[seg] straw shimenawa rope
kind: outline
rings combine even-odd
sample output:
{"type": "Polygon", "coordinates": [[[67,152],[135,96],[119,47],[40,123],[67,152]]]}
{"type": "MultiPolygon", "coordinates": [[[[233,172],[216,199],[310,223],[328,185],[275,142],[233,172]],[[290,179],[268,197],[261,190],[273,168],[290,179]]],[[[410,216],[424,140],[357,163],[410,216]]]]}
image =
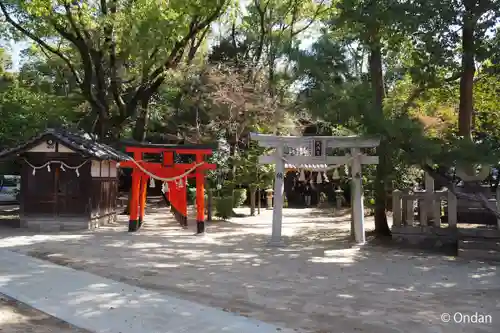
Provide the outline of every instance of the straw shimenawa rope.
{"type": "MultiPolygon", "coordinates": [[[[185,177],[192,172],[197,168],[204,164],[206,162],[201,162],[196,164],[191,168],[182,174],[181,175],[169,178],[164,178],[157,176],[150,172],[141,165],[140,166],[139,162],[132,159],[132,162],[144,173],[150,177],[164,182],[175,181],[181,179],[185,177]]],[[[119,163],[117,165],[119,168],[119,163]]]]}

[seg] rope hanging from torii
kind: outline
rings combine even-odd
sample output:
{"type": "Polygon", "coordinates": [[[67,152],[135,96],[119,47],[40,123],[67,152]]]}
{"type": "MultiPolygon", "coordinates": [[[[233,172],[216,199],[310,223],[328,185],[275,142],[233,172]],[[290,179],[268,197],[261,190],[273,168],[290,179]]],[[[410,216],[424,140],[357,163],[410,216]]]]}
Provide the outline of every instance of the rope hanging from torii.
{"type": "MultiPolygon", "coordinates": [[[[184,178],[196,169],[204,164],[206,162],[201,162],[196,164],[181,175],[166,178],[157,176],[150,172],[141,165],[140,165],[139,161],[132,159],[131,161],[145,174],[150,177],[150,187],[154,187],[154,179],[158,180],[163,182],[162,191],[164,193],[168,192],[168,181],[172,181],[176,182],[176,185],[180,187],[183,186],[182,179],[184,178]],[[181,181],[177,184],[178,179],[181,181]]],[[[117,167],[120,166],[118,162],[117,167]]]]}
{"type": "MultiPolygon", "coordinates": [[[[338,171],[339,168],[343,166],[347,166],[356,158],[363,155],[359,153],[355,156],[351,156],[346,162],[342,164],[330,165],[322,171],[324,173],[323,177],[325,178],[325,181],[328,181],[326,174],[327,171],[334,170],[333,178],[336,179],[340,178],[338,171]]],[[[300,181],[306,181],[304,172],[304,168],[300,168],[299,182],[300,181]]],[[[317,183],[322,183],[322,181],[321,172],[318,172],[317,181],[317,183]]],[[[294,164],[290,162],[284,157],[282,157],[282,160],[286,163],[290,165],[294,165],[294,164]]],[[[346,173],[347,175],[348,171],[346,168],[346,173]]],[[[347,153],[345,156],[349,156],[347,153]]]]}

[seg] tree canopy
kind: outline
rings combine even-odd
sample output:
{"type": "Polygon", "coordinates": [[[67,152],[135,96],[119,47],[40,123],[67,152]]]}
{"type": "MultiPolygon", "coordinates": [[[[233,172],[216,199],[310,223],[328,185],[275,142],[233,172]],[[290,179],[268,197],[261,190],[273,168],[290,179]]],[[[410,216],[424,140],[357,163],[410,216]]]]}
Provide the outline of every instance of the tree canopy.
{"type": "Polygon", "coordinates": [[[222,140],[228,144],[225,169],[232,170],[231,182],[235,185],[265,185],[269,170],[253,168],[259,151],[249,143],[248,133],[255,132],[302,135],[305,123],[322,123],[330,132],[380,136],[382,142],[377,152],[381,160],[376,169],[366,168],[367,177],[372,180],[377,232],[388,233],[386,217],[387,192],[415,181],[415,164],[438,177],[446,177],[443,171],[458,167],[473,173],[472,164],[498,164],[500,153],[500,0],[395,1],[391,0],[254,0],[240,3],[229,0],[163,1],[142,0],[44,1],[0,0],[2,40],[12,40],[29,45],[13,60],[9,48],[0,48],[0,119],[2,146],[7,146],[49,125],[82,128],[108,140],[126,137],[157,142],[202,142],[222,140]]]}

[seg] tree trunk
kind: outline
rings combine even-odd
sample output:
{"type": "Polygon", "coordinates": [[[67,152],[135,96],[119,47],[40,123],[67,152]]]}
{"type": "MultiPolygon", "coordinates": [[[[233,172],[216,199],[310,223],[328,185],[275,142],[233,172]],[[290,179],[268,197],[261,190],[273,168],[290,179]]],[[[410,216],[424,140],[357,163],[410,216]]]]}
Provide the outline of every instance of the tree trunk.
{"type": "Polygon", "coordinates": [[[259,216],[261,213],[261,193],[260,186],[257,191],[257,212],[259,216]]]}
{"type": "Polygon", "coordinates": [[[109,123],[107,115],[108,115],[108,111],[106,110],[105,112],[104,110],[100,113],[99,118],[99,125],[98,129],[99,133],[99,137],[100,139],[104,139],[108,133],[109,123]]]}
{"type": "Polygon", "coordinates": [[[208,190],[207,199],[207,221],[212,221],[213,213],[213,189],[209,188],[208,190]]]}
{"type": "MultiPolygon", "coordinates": [[[[387,175],[391,170],[389,154],[387,150],[387,144],[386,140],[382,139],[376,153],[379,157],[379,164],[377,165],[375,187],[375,232],[379,235],[390,235],[390,231],[387,220],[386,213],[386,204],[387,200],[386,183],[387,175]]],[[[369,63],[372,89],[374,94],[374,112],[378,113],[377,117],[383,117],[383,103],[385,95],[382,60],[382,52],[380,40],[377,32],[372,35],[369,63]]]]}
{"type": "Polygon", "coordinates": [[[251,216],[255,216],[256,206],[256,187],[250,186],[249,192],[250,194],[250,214],[251,216]]]}
{"type": "MultiPolygon", "coordinates": [[[[229,184],[226,183],[226,188],[222,191],[228,194],[225,194],[233,197],[233,203],[234,201],[234,190],[236,187],[236,165],[235,161],[239,154],[238,147],[239,138],[236,132],[234,139],[234,143],[233,140],[227,141],[230,142],[230,155],[232,158],[228,166],[230,171],[228,178],[229,184]]],[[[232,216],[236,216],[237,214],[233,208],[232,212],[232,216]]],[[[232,139],[229,132],[227,133],[227,137],[232,139]]]]}
{"type": "Polygon", "coordinates": [[[149,107],[148,109],[149,99],[147,98],[142,101],[140,109],[135,124],[133,132],[133,137],[136,141],[143,142],[146,138],[148,122],[149,114],[149,107]]]}
{"type": "Polygon", "coordinates": [[[475,0],[464,0],[465,11],[463,19],[462,52],[462,73],[460,81],[460,95],[459,114],[458,129],[459,135],[464,137],[465,139],[472,140],[471,133],[472,135],[473,101],[473,86],[475,71],[475,65],[474,61],[475,55],[475,46],[474,35],[476,20],[474,16],[475,0]]]}
{"type": "Polygon", "coordinates": [[[101,140],[106,138],[110,128],[109,114],[109,110],[104,107],[105,106],[99,105],[94,105],[92,108],[92,123],[90,124],[90,128],[83,128],[90,133],[97,135],[101,140]]]}
{"type": "Polygon", "coordinates": [[[270,46],[270,51],[268,63],[268,72],[269,90],[269,94],[271,98],[275,96],[276,91],[275,80],[275,69],[276,63],[274,50],[272,46],[270,46]]]}

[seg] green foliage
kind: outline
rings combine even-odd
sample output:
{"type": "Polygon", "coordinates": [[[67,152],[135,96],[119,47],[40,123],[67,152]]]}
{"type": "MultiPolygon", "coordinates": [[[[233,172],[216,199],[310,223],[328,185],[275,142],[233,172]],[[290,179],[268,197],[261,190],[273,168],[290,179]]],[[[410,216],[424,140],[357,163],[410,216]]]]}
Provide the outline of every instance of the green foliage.
{"type": "Polygon", "coordinates": [[[124,1],[118,0],[94,2],[89,1],[71,2],[61,0],[55,1],[31,1],[12,0],[0,2],[0,9],[3,15],[2,26],[9,37],[18,40],[28,39],[48,56],[49,60],[54,55],[72,77],[82,96],[89,104],[93,119],[86,125],[101,136],[116,136],[130,121],[135,122],[134,137],[143,141],[146,127],[148,107],[162,83],[168,78],[168,70],[176,67],[187,57],[189,62],[194,60],[198,49],[207,35],[210,25],[224,13],[232,4],[230,0],[164,1],[141,0],[137,1],[124,1]],[[97,126],[94,119],[99,119],[97,126]]]}
{"type": "Polygon", "coordinates": [[[237,156],[233,156],[231,160],[235,168],[235,172],[234,185],[244,185],[254,187],[266,188],[272,184],[274,177],[274,165],[262,165],[258,163],[258,157],[265,154],[265,149],[258,146],[256,142],[250,142],[248,147],[240,152],[237,156]]]}
{"type": "MultiPolygon", "coordinates": [[[[197,190],[195,185],[191,186],[188,186],[187,191],[187,197],[188,203],[192,204],[196,204],[196,196],[197,190]]],[[[204,191],[205,202],[207,202],[206,188],[204,191]]]]}
{"type": "Polygon", "coordinates": [[[6,89],[0,92],[0,141],[3,147],[11,146],[36,134],[50,125],[60,124],[61,125],[72,121],[74,116],[73,109],[75,106],[71,101],[65,98],[57,96],[34,92],[32,90],[12,84],[6,89]]]}
{"type": "Polygon", "coordinates": [[[229,219],[232,215],[233,207],[233,196],[225,196],[221,197],[215,197],[213,198],[215,211],[215,216],[216,216],[224,220],[225,220],[229,219]]]}
{"type": "Polygon", "coordinates": [[[234,189],[233,192],[233,207],[235,208],[240,207],[243,205],[247,198],[247,190],[245,189],[234,189]]]}
{"type": "MultiPolygon", "coordinates": [[[[320,133],[338,135],[363,135],[381,137],[379,152],[383,167],[363,166],[367,204],[373,200],[376,190],[410,187],[421,178],[420,165],[428,161],[446,167],[475,163],[496,163],[500,158],[499,50],[500,44],[498,0],[472,1],[398,1],[344,0],[332,2],[304,0],[258,0],[243,4],[246,10],[239,10],[236,2],[229,0],[207,0],[162,2],[148,0],[87,2],[9,0],[0,2],[4,18],[0,25],[5,36],[20,40],[30,39],[33,43],[22,55],[23,61],[19,73],[11,73],[12,60],[7,49],[0,48],[0,139],[3,147],[32,135],[48,125],[70,124],[92,130],[104,123],[113,137],[135,135],[141,117],[155,142],[192,143],[219,142],[221,148],[210,158],[219,168],[208,172],[209,188],[217,190],[219,209],[227,219],[233,206],[233,190],[238,187],[267,188],[272,185],[274,174],[273,165],[259,165],[258,156],[270,153],[249,140],[249,132],[301,135],[300,120],[324,123],[320,133]],[[473,141],[457,136],[465,89],[460,87],[464,49],[463,31],[466,26],[474,30],[472,55],[477,68],[473,81],[473,141]],[[212,22],[217,23],[221,37],[207,54],[207,40],[212,22]],[[299,47],[309,31],[320,36],[310,48],[299,47]]],[[[195,189],[188,189],[190,201],[194,201],[195,189]]]]}
{"type": "Polygon", "coordinates": [[[481,139],[488,137],[492,139],[500,140],[500,99],[498,98],[500,90],[500,73],[493,75],[485,75],[482,73],[479,74],[479,78],[474,87],[474,107],[476,111],[475,121],[476,126],[474,130],[475,136],[481,139]]]}
{"type": "Polygon", "coordinates": [[[196,187],[188,187],[187,190],[187,199],[189,203],[194,204],[196,201],[196,187]]]}
{"type": "MultiPolygon", "coordinates": [[[[456,55],[461,42],[455,24],[463,24],[456,18],[466,15],[463,8],[447,2],[421,2],[405,3],[389,1],[377,1],[350,0],[338,2],[338,8],[322,35],[309,51],[295,51],[290,55],[296,62],[296,79],[305,83],[299,97],[300,104],[317,116],[336,124],[341,124],[357,134],[376,135],[383,139],[383,151],[391,161],[384,180],[386,188],[390,190],[390,184],[400,188],[412,185],[420,178],[414,167],[430,160],[442,165],[451,166],[475,161],[492,162],[500,157],[495,139],[499,106],[497,94],[499,78],[492,75],[491,62],[487,61],[482,65],[483,71],[478,74],[474,86],[475,102],[475,144],[469,143],[456,136],[459,92],[457,79],[448,80],[460,67],[456,55]],[[378,45],[382,46],[385,90],[383,115],[374,110],[374,87],[365,62],[367,57],[378,45]]],[[[487,1],[476,8],[478,13],[489,11],[491,15],[482,17],[476,31],[481,35],[490,28],[490,34],[480,41],[478,45],[490,45],[486,59],[494,56],[495,52],[491,47],[497,39],[498,33],[491,33],[491,24],[498,15],[491,12],[492,5],[499,1],[487,1]]],[[[364,173],[367,177],[367,189],[370,194],[375,174],[371,167],[365,166],[364,173]]]]}

